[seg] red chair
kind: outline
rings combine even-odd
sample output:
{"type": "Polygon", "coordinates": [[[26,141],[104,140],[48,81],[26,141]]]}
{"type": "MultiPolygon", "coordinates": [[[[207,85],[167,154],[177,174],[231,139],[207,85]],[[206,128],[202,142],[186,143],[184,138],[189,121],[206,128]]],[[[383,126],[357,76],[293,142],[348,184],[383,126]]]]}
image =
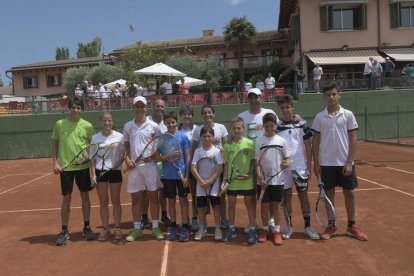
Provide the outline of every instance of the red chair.
{"type": "Polygon", "coordinates": [[[218,105],[220,102],[220,93],[216,92],[217,93],[213,93],[213,105],[218,105]]]}
{"type": "Polygon", "coordinates": [[[272,101],[272,91],[274,90],[266,90],[262,91],[262,98],[264,102],[268,102],[272,101]]]}
{"type": "Polygon", "coordinates": [[[205,95],[203,94],[195,94],[193,100],[193,104],[196,105],[200,105],[205,104],[206,100],[205,102],[205,95]]]}
{"type": "Polygon", "coordinates": [[[276,100],[276,98],[284,95],[285,94],[284,92],[284,88],[276,88],[273,93],[273,100],[276,100]]]}
{"type": "Polygon", "coordinates": [[[188,95],[180,95],[180,105],[189,104],[193,104],[193,95],[186,94],[188,95]]]}
{"type": "Polygon", "coordinates": [[[237,102],[237,99],[236,94],[232,93],[222,93],[222,102],[226,104],[233,104],[237,102]]]}

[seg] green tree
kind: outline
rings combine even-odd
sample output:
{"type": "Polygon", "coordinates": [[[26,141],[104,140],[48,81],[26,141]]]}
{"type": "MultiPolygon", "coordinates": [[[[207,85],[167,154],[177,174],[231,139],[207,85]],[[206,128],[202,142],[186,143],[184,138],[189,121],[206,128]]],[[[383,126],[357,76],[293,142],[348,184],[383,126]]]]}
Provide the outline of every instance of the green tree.
{"type": "Polygon", "coordinates": [[[121,68],[106,64],[101,64],[98,66],[96,66],[91,69],[87,74],[85,78],[85,80],[91,81],[95,85],[99,83],[99,82],[103,84],[111,82],[120,79],[122,76],[123,72],[121,68]]]}
{"type": "Polygon", "coordinates": [[[156,63],[160,62],[164,62],[167,56],[164,47],[156,48],[151,48],[144,46],[138,45],[127,50],[120,58],[120,65],[124,72],[123,76],[126,80],[130,81],[137,82],[138,80],[145,81],[148,77],[141,75],[137,75],[134,71],[138,70],[156,63]]]}
{"type": "Polygon", "coordinates": [[[55,57],[56,60],[66,60],[70,58],[70,52],[68,48],[66,47],[57,47],[55,57]]]}
{"type": "Polygon", "coordinates": [[[199,61],[193,56],[176,56],[168,57],[165,62],[168,65],[186,74],[191,77],[206,80],[206,85],[215,89],[221,86],[227,86],[231,84],[232,74],[230,70],[220,61],[220,57],[214,53],[208,56],[205,60],[199,61]]]}
{"type": "Polygon", "coordinates": [[[90,73],[91,69],[90,67],[81,67],[77,68],[71,68],[66,71],[63,77],[64,83],[63,83],[66,89],[68,95],[73,95],[74,91],[77,86],[77,84],[81,84],[82,85],[85,80],[87,80],[86,76],[90,73]]]}
{"type": "Polygon", "coordinates": [[[102,47],[102,42],[101,38],[97,36],[90,42],[85,44],[80,42],[78,44],[77,58],[94,57],[100,56],[102,47]]]}
{"type": "Polygon", "coordinates": [[[230,47],[236,50],[238,59],[239,69],[239,74],[241,83],[244,83],[244,74],[243,53],[244,49],[251,45],[253,41],[253,38],[256,32],[256,28],[252,23],[248,21],[246,16],[239,18],[233,17],[229,23],[224,26],[224,32],[223,32],[225,43],[230,47]]]}

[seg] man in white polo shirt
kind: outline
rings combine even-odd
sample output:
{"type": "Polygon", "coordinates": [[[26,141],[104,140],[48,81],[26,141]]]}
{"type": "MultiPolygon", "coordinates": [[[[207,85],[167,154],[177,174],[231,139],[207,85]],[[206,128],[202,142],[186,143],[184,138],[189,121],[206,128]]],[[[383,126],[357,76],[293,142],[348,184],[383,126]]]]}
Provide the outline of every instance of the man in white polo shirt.
{"type": "MultiPolygon", "coordinates": [[[[358,124],[352,111],[343,108],[339,105],[340,95],[335,83],[333,83],[323,88],[324,97],[326,104],[326,108],[321,112],[317,114],[313,122],[312,127],[314,134],[312,145],[314,164],[314,171],[317,178],[320,178],[325,185],[326,193],[333,203],[334,202],[335,190],[336,185],[342,187],[348,219],[347,234],[361,241],[367,241],[368,237],[355,223],[355,197],[354,190],[358,185],[354,164],[354,158],[356,153],[357,135],[358,124]]],[[[334,220],[330,219],[324,232],[319,236],[324,240],[328,239],[332,236],[337,234],[337,229],[334,220]]]]}

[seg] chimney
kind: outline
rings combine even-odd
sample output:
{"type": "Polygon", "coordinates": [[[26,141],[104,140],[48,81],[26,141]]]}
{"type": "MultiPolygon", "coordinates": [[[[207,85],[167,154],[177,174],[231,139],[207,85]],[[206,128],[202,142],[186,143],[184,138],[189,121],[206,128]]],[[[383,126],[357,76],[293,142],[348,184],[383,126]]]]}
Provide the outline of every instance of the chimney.
{"type": "Polygon", "coordinates": [[[203,38],[209,37],[213,37],[214,35],[214,30],[210,29],[211,30],[203,30],[203,38]]]}

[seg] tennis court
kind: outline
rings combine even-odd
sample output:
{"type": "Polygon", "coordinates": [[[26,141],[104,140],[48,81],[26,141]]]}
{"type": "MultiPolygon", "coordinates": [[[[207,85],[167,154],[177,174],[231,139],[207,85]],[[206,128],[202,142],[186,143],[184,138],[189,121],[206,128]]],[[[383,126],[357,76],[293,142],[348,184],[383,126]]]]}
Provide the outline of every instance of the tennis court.
{"type": "MultiPolygon", "coordinates": [[[[52,174],[52,163],[50,159],[0,160],[0,265],[4,275],[167,275],[223,275],[227,274],[240,275],[296,275],[300,274],[337,275],[410,275],[414,270],[413,256],[414,224],[412,212],[414,205],[414,148],[358,142],[357,171],[360,186],[356,193],[357,223],[369,236],[369,242],[360,242],[345,235],[346,225],[346,215],[342,194],[337,192],[336,200],[339,235],[327,241],[312,241],[303,239],[303,220],[300,213],[299,202],[295,196],[293,201],[295,234],[279,248],[269,242],[248,246],[242,229],[248,222],[242,199],[238,202],[236,218],[239,237],[230,243],[214,242],[212,223],[212,215],[207,216],[211,232],[202,242],[189,241],[185,243],[153,240],[150,235],[150,230],[146,230],[143,238],[133,243],[113,242],[84,241],[81,235],[83,223],[78,192],[74,192],[69,227],[72,237],[66,246],[56,247],[54,243],[60,228],[60,189],[58,176],[52,174]]],[[[122,192],[123,211],[122,226],[125,235],[132,226],[130,195],[122,192]]],[[[101,230],[97,195],[93,190],[91,194],[92,206],[91,226],[96,234],[101,230]]],[[[317,186],[314,178],[311,182],[310,198],[313,209],[317,194],[317,186]]],[[[321,231],[312,214],[312,223],[315,230],[321,231]]]]}

